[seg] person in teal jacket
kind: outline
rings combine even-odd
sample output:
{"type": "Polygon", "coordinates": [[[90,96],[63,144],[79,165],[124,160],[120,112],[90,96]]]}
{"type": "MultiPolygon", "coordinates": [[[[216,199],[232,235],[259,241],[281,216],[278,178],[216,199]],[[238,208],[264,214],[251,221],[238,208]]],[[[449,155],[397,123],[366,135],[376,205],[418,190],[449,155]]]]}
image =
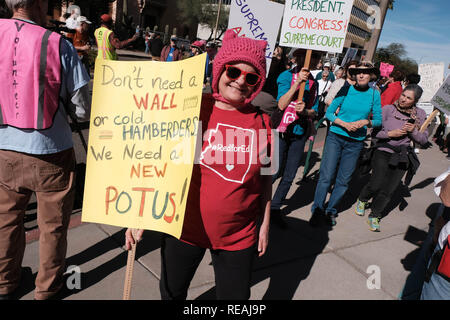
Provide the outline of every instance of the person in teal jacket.
{"type": "Polygon", "coordinates": [[[371,62],[360,62],[357,67],[350,70],[356,77],[357,83],[352,86],[344,86],[328,108],[325,116],[332,124],[328,133],[322,157],[319,180],[316,188],[310,223],[313,227],[324,221],[331,226],[336,225],[337,205],[347,190],[349,182],[354,171],[367,134],[367,128],[382,126],[382,115],[380,95],[378,91],[369,87],[369,82],[376,74],[376,69],[371,62]],[[325,201],[334,176],[336,180],[327,206],[325,209],[325,201]]]}

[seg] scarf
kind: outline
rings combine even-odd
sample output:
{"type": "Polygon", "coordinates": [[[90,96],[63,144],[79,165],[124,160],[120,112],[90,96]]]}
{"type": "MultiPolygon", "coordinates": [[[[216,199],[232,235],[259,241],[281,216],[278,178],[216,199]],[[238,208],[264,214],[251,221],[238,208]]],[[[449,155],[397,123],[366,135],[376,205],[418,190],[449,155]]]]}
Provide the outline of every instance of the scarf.
{"type": "Polygon", "coordinates": [[[417,108],[415,104],[408,108],[401,108],[399,105],[398,99],[394,104],[394,105],[399,112],[408,116],[412,119],[415,120],[415,127],[419,130],[420,128],[417,119],[417,108]]]}

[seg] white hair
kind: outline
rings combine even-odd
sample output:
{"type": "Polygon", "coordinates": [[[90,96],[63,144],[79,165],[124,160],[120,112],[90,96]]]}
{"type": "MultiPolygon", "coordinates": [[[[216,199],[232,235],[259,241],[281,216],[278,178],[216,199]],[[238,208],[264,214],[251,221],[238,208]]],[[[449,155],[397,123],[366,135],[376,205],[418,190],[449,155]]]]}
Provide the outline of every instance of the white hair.
{"type": "Polygon", "coordinates": [[[5,2],[8,7],[11,11],[14,11],[19,8],[24,8],[31,7],[31,6],[35,0],[5,0],[5,2]]]}

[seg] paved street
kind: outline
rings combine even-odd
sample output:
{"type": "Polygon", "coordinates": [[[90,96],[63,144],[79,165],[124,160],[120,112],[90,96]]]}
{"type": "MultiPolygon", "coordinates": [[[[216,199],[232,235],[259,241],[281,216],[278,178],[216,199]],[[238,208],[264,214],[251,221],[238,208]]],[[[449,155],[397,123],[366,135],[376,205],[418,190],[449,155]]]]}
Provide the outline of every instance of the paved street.
{"type": "MultiPolygon", "coordinates": [[[[316,183],[314,179],[319,168],[325,129],[320,128],[313,154],[309,178],[303,180],[303,166],[298,170],[295,182],[288,195],[284,212],[288,226],[287,230],[271,227],[268,252],[263,258],[257,259],[253,272],[251,292],[251,299],[321,300],[334,299],[395,300],[399,294],[417,256],[420,241],[424,239],[428,226],[438,206],[439,200],[433,191],[433,179],[449,167],[450,162],[436,145],[420,151],[419,157],[421,165],[408,190],[403,187],[396,191],[396,196],[389,205],[390,214],[381,221],[381,233],[369,232],[365,217],[355,216],[354,204],[360,190],[367,180],[356,175],[342,203],[337,223],[333,230],[313,229],[308,224],[316,183]],[[373,265],[381,271],[381,289],[368,289],[367,280],[373,272],[373,265]]],[[[78,200],[72,216],[72,226],[69,230],[67,260],[68,266],[77,266],[81,272],[81,290],[75,290],[65,299],[72,300],[122,299],[123,285],[125,277],[127,254],[123,247],[125,229],[104,225],[80,223],[81,208],[78,200]]],[[[160,266],[160,233],[146,231],[143,241],[139,243],[133,277],[131,300],[160,299],[159,288],[160,266]]],[[[206,254],[191,284],[187,299],[214,299],[214,277],[210,255],[206,254]]],[[[23,267],[31,267],[34,278],[38,269],[38,244],[33,214],[36,206],[31,203],[26,226],[32,229],[27,234],[28,243],[23,263],[23,267]]],[[[86,156],[78,134],[74,133],[76,155],[80,171],[84,167],[86,156]]],[[[33,280],[29,278],[22,299],[33,300],[33,280]]],[[[88,129],[84,128],[83,133],[87,141],[88,129]]]]}

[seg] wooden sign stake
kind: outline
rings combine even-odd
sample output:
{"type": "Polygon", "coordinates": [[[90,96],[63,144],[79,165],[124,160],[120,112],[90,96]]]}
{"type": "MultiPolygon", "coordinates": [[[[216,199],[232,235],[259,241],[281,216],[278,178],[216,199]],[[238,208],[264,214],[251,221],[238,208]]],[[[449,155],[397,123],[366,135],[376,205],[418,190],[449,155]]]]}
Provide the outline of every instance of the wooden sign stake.
{"type": "MultiPolygon", "coordinates": [[[[310,61],[311,61],[312,50],[310,49],[308,49],[306,55],[304,66],[303,68],[307,68],[309,70],[310,61]]],[[[300,87],[300,89],[298,97],[297,102],[299,102],[303,101],[304,92],[305,90],[306,82],[303,82],[300,87]]]]}
{"type": "MultiPolygon", "coordinates": [[[[123,300],[130,300],[132,282],[132,278],[134,265],[136,250],[137,245],[137,241],[135,239],[135,243],[131,245],[131,250],[128,251],[128,254],[126,272],[124,286],[123,296],[123,300]]],[[[136,229],[132,229],[133,238],[136,239],[137,231],[136,229]]]]}
{"type": "Polygon", "coordinates": [[[434,109],[433,111],[423,124],[420,129],[419,132],[422,133],[425,131],[433,119],[439,114],[439,110],[438,109],[434,109]]]}

